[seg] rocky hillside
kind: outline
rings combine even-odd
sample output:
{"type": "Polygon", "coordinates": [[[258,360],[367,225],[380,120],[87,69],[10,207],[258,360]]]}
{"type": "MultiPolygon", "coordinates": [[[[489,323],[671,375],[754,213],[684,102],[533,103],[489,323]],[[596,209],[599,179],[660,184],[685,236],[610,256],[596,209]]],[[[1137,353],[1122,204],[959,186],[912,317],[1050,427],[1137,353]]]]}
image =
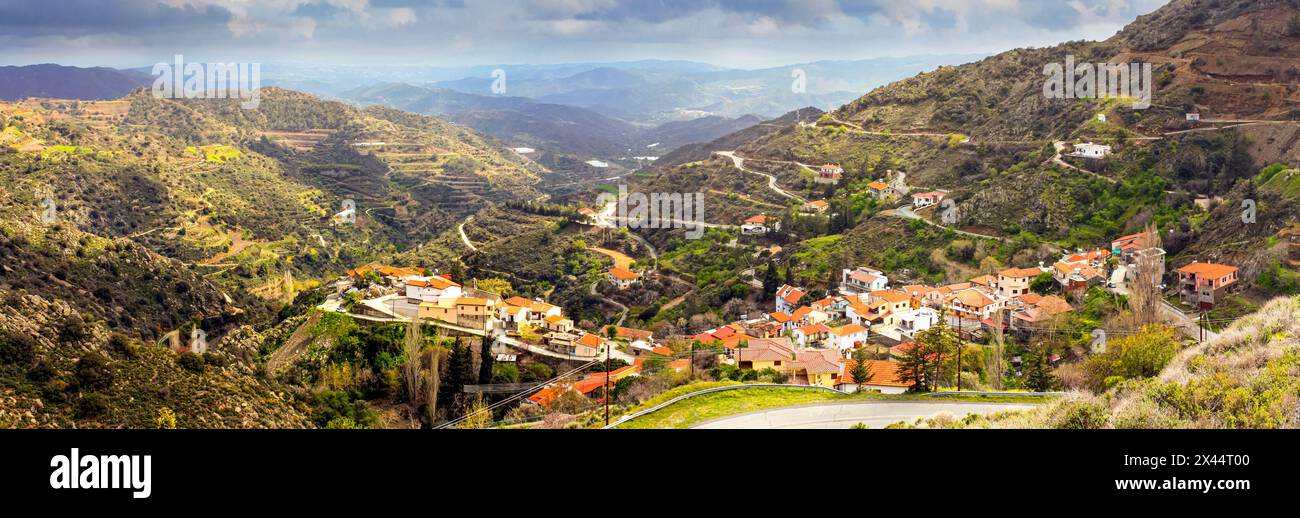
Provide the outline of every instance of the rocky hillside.
{"type": "MultiPolygon", "coordinates": [[[[175,101],[137,92],[121,100],[95,102],[42,99],[0,104],[0,333],[0,427],[56,426],[151,427],[166,413],[181,427],[311,427],[309,399],[297,389],[284,388],[263,373],[262,334],[313,297],[313,289],[351,267],[439,240],[466,216],[491,202],[533,199],[543,170],[477,133],[433,118],[382,108],[359,109],[288,90],[262,89],[259,109],[243,110],[233,101],[175,101]],[[185,352],[195,329],[205,333],[210,352],[201,356],[185,352]]],[[[412,254],[407,263],[446,269],[458,261],[455,252],[440,248],[412,254]]]]}

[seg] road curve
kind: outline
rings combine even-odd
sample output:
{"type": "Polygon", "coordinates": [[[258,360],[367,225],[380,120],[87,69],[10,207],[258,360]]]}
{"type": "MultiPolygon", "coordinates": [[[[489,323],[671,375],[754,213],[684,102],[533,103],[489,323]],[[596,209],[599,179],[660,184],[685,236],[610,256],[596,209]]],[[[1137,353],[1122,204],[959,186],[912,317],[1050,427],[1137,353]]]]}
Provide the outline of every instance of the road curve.
{"type": "Polygon", "coordinates": [[[910,422],[920,418],[927,418],[945,412],[959,418],[972,414],[985,414],[1006,411],[1027,410],[1036,405],[1025,403],[995,403],[939,401],[864,401],[856,402],[827,403],[762,410],[710,420],[692,427],[703,429],[847,429],[861,422],[871,428],[881,428],[900,421],[910,422]]]}
{"type": "Polygon", "coordinates": [[[732,160],[734,167],[744,172],[761,176],[766,177],[768,181],[768,185],[769,189],[781,196],[794,200],[803,204],[806,200],[799,196],[789,192],[783,189],[778,185],[776,177],[773,175],[747,169],[743,166],[745,159],[736,155],[734,151],[715,151],[714,153],[732,160]]]}

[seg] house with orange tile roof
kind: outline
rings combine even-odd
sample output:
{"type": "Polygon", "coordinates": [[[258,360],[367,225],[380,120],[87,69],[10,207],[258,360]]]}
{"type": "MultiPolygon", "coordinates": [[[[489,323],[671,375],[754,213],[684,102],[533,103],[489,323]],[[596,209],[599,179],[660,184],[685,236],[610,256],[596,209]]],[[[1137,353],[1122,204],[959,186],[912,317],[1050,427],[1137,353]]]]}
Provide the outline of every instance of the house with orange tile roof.
{"type": "Polygon", "coordinates": [[[1238,267],[1208,262],[1194,262],[1178,269],[1180,292],[1185,303],[1198,309],[1207,311],[1223,298],[1228,292],[1234,288],[1238,279],[1238,267]]]}
{"type": "Polygon", "coordinates": [[[843,372],[837,381],[835,388],[845,392],[872,391],[878,391],[884,394],[903,394],[911,387],[910,383],[902,381],[899,375],[899,362],[868,360],[870,378],[864,381],[854,379],[852,373],[857,362],[852,359],[842,359],[843,372]]]}
{"type": "Polygon", "coordinates": [[[1011,298],[1018,297],[1030,291],[1030,285],[1034,278],[1043,273],[1042,268],[1009,268],[998,272],[996,287],[998,295],[1007,298],[1011,298]]]}
{"type": "Polygon", "coordinates": [[[820,214],[825,212],[829,207],[829,203],[824,200],[814,200],[804,204],[800,207],[801,212],[813,214],[820,214]]]}
{"type": "Polygon", "coordinates": [[[868,187],[870,194],[879,199],[889,198],[894,196],[898,193],[889,185],[880,180],[869,182],[868,187]]]}
{"type": "Polygon", "coordinates": [[[834,319],[842,318],[844,310],[847,306],[847,302],[842,298],[829,296],[809,304],[809,306],[815,310],[827,314],[829,318],[834,319]]]}
{"type": "Polygon", "coordinates": [[[794,341],[799,347],[808,347],[822,342],[829,336],[830,328],[826,325],[822,323],[816,323],[803,326],[790,331],[794,341]]]}
{"type": "Polygon", "coordinates": [[[992,317],[994,311],[1000,310],[1000,306],[992,296],[974,288],[969,288],[945,296],[945,307],[951,314],[963,318],[981,320],[992,317]]]}
{"type": "Polygon", "coordinates": [[[571,333],[574,329],[574,323],[572,320],[561,315],[552,315],[542,319],[543,327],[549,331],[571,333]]]}
{"type": "Polygon", "coordinates": [[[886,289],[888,285],[888,278],[882,271],[860,266],[853,269],[843,269],[839,289],[842,294],[857,294],[886,289]]]}
{"type": "Polygon", "coordinates": [[[581,357],[594,357],[603,352],[605,344],[605,340],[598,335],[593,333],[585,333],[574,343],[573,350],[568,354],[581,357]]]}
{"type": "Polygon", "coordinates": [[[787,285],[783,285],[775,292],[775,311],[789,313],[791,313],[799,307],[801,301],[805,295],[804,291],[798,288],[787,285]]]}
{"type": "Polygon", "coordinates": [[[940,203],[945,196],[945,193],[938,191],[929,191],[931,192],[916,193],[911,195],[914,208],[919,209],[925,208],[940,203]]]}
{"type": "Polygon", "coordinates": [[[1147,247],[1147,236],[1145,232],[1139,232],[1139,233],[1123,236],[1111,241],[1111,250],[1114,255],[1120,256],[1122,262],[1126,264],[1132,262],[1132,254],[1147,247]]]}
{"type": "Polygon", "coordinates": [[[1064,299],[1053,295],[1047,296],[1033,296],[1021,297],[1018,307],[1013,310],[1009,310],[1010,316],[1008,325],[1011,329],[1025,333],[1032,333],[1040,330],[1049,322],[1059,315],[1073,311],[1072,306],[1064,299]]]}
{"type": "Polygon", "coordinates": [[[795,360],[794,346],[790,340],[785,338],[766,339],[756,338],[747,341],[744,346],[732,350],[738,368],[745,370],[762,370],[766,368],[772,368],[779,371],[788,371],[789,363],[795,360]]]}
{"type": "Polygon", "coordinates": [[[829,347],[844,352],[858,347],[865,343],[869,335],[867,328],[858,324],[849,324],[836,327],[830,329],[826,344],[829,347]]]}
{"type": "Polygon", "coordinates": [[[741,228],[742,234],[751,235],[765,234],[773,229],[768,224],[773,219],[765,214],[759,214],[745,219],[742,223],[741,228]]]}
{"type": "Polygon", "coordinates": [[[608,276],[608,280],[612,283],[616,285],[618,289],[625,289],[635,284],[640,282],[642,276],[638,273],[618,267],[614,267],[609,270],[608,276]]]}
{"type": "Polygon", "coordinates": [[[814,180],[815,184],[824,184],[835,185],[841,180],[844,172],[840,166],[833,164],[827,163],[818,167],[816,176],[814,180]]]}
{"type": "Polygon", "coordinates": [[[653,342],[653,335],[652,331],[616,326],[615,330],[616,334],[616,337],[632,341],[641,340],[647,342],[653,342]]]}
{"type": "Polygon", "coordinates": [[[405,288],[405,295],[408,299],[432,302],[444,297],[457,298],[462,296],[462,287],[445,275],[436,275],[434,276],[412,276],[403,278],[403,284],[405,288]]]}
{"type": "Polygon", "coordinates": [[[679,373],[687,371],[691,369],[691,362],[690,358],[682,358],[680,359],[674,360],[666,364],[665,367],[679,373]]]}
{"type": "Polygon", "coordinates": [[[795,360],[788,367],[793,383],[820,386],[828,388],[834,388],[843,374],[843,364],[838,360],[843,359],[836,350],[824,349],[811,349],[797,352],[795,360]]]}

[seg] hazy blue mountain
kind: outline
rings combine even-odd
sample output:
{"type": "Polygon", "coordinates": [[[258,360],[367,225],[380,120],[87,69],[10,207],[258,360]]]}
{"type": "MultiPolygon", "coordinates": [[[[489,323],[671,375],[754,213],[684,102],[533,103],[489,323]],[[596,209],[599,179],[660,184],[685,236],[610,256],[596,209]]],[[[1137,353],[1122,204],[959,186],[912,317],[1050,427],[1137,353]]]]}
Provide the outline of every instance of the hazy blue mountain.
{"type": "Polygon", "coordinates": [[[0,100],[15,100],[31,97],[40,97],[87,100],[105,100],[123,97],[135,89],[152,84],[152,77],[134,70],[121,70],[103,67],[84,68],[51,64],[22,66],[0,66],[0,100]]]}

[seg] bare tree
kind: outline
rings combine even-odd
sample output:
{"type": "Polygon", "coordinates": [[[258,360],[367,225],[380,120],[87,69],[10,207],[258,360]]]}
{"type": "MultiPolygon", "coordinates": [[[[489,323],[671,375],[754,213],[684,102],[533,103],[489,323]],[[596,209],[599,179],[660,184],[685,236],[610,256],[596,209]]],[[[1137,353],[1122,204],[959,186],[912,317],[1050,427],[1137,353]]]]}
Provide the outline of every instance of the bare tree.
{"type": "Polygon", "coordinates": [[[1135,270],[1133,283],[1129,287],[1129,304],[1133,314],[1135,329],[1157,322],[1161,297],[1160,288],[1164,257],[1161,239],[1154,224],[1148,223],[1143,232],[1143,249],[1135,252],[1132,266],[1135,270]]]}
{"type": "Polygon", "coordinates": [[[1003,389],[1003,379],[1004,375],[1003,360],[1003,352],[1005,344],[1004,313],[1002,310],[995,311],[992,339],[991,357],[987,357],[991,365],[988,371],[991,375],[993,382],[993,387],[998,390],[1003,389]]]}
{"type": "Polygon", "coordinates": [[[440,384],[440,369],[443,350],[442,345],[443,337],[441,332],[436,332],[433,338],[433,346],[429,352],[426,362],[427,367],[424,374],[425,394],[430,422],[434,422],[436,415],[440,384]]]}
{"type": "Polygon", "coordinates": [[[424,340],[421,330],[421,321],[414,317],[407,327],[403,348],[405,363],[403,367],[403,377],[405,384],[407,399],[413,414],[418,408],[421,401],[421,354],[424,347],[424,340]]]}

